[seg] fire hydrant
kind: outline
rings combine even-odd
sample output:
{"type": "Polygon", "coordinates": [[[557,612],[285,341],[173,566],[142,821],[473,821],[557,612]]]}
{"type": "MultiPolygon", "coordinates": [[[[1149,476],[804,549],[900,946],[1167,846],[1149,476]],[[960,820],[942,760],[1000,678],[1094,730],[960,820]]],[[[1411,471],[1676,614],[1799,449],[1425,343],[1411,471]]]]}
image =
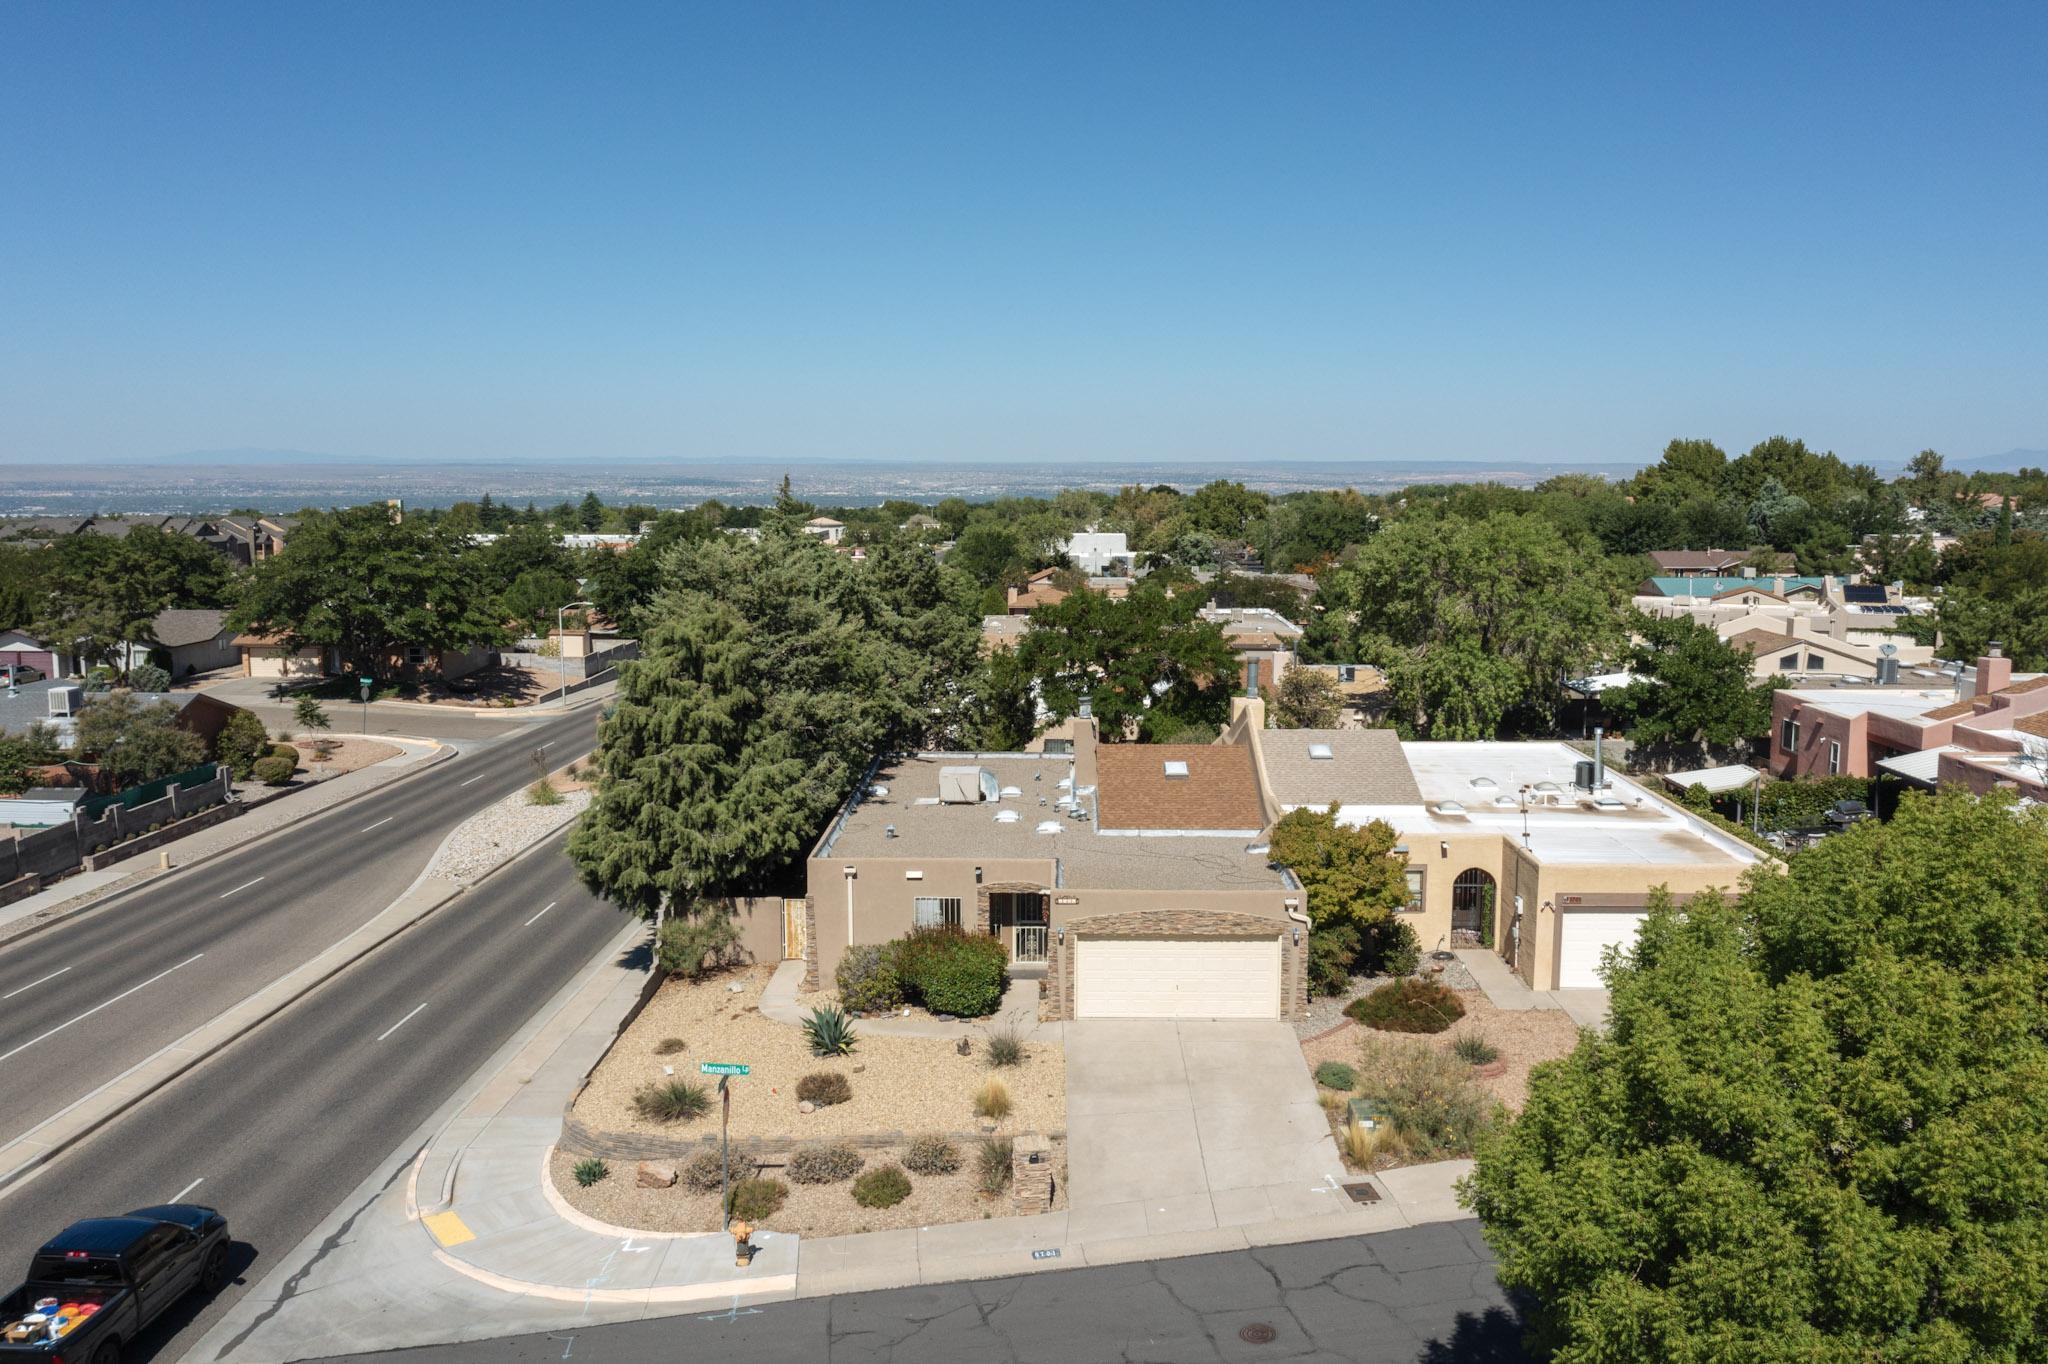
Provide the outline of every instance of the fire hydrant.
{"type": "Polygon", "coordinates": [[[749,1241],[753,1227],[743,1219],[736,1219],[728,1229],[735,1240],[736,1266],[743,1268],[749,1266],[756,1249],[749,1241]]]}

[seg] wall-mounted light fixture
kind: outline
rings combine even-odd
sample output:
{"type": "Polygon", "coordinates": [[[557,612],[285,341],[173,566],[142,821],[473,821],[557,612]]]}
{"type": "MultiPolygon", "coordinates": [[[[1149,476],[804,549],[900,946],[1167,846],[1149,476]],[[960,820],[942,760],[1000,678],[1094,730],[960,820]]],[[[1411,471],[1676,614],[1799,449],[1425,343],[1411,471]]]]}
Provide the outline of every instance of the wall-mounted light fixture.
{"type": "Polygon", "coordinates": [[[977,865],[973,870],[974,880],[975,884],[980,885],[983,881],[983,868],[977,865]]]}
{"type": "Polygon", "coordinates": [[[1440,856],[1447,859],[1449,856],[1449,846],[1447,841],[1440,841],[1440,856]]]}

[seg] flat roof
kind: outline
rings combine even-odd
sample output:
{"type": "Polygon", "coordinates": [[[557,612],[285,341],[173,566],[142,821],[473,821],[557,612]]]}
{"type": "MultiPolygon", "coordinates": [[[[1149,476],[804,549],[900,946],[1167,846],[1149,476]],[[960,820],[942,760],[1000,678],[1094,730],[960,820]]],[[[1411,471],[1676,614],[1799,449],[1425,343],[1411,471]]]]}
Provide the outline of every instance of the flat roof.
{"type": "Polygon", "coordinates": [[[1091,819],[1071,819],[1053,803],[1070,794],[1093,816],[1095,791],[1073,792],[1074,759],[1072,754],[1023,754],[921,753],[883,762],[865,793],[857,796],[813,851],[813,858],[1040,859],[1058,863],[1054,883],[1070,888],[1191,890],[1207,888],[1283,890],[1287,881],[1247,837],[1186,834],[1158,836],[1101,834],[1091,819]],[[993,774],[1000,790],[1016,790],[992,803],[938,804],[941,768],[977,766],[993,774]],[[1056,822],[1058,834],[1037,833],[1038,824],[1056,822]],[[997,822],[997,813],[1016,813],[1015,822],[997,822]]]}

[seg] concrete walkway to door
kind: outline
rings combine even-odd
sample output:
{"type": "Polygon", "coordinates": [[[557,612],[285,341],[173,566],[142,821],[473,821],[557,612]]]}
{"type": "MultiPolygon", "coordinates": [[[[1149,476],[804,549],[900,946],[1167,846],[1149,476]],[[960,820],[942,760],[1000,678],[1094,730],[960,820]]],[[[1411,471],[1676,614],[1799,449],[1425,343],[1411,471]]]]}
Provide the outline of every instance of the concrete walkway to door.
{"type": "Polygon", "coordinates": [[[1455,957],[1469,969],[1482,992],[1495,1007],[1504,1011],[1559,1010],[1566,1012],[1579,1027],[1604,1030],[1609,1007],[1609,996],[1607,990],[1578,988],[1549,991],[1534,991],[1497,953],[1485,948],[1455,949],[1455,957]]]}
{"type": "Polygon", "coordinates": [[[1101,1223],[1126,1235],[1200,1231],[1335,1213],[1352,1205],[1338,1186],[1347,1177],[1293,1030],[1278,1021],[1085,1021],[1066,1026],[1069,1224],[1101,1223]]]}

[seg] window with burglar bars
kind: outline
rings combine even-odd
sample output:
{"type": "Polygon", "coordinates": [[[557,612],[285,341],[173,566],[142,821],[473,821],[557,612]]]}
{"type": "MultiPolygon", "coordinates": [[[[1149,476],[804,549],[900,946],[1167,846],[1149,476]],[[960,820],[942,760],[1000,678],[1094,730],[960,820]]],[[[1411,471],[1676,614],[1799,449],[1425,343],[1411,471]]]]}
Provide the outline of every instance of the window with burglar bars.
{"type": "Polygon", "coordinates": [[[942,926],[956,928],[961,926],[962,900],[955,897],[921,897],[915,897],[914,925],[921,928],[942,926]]]}

